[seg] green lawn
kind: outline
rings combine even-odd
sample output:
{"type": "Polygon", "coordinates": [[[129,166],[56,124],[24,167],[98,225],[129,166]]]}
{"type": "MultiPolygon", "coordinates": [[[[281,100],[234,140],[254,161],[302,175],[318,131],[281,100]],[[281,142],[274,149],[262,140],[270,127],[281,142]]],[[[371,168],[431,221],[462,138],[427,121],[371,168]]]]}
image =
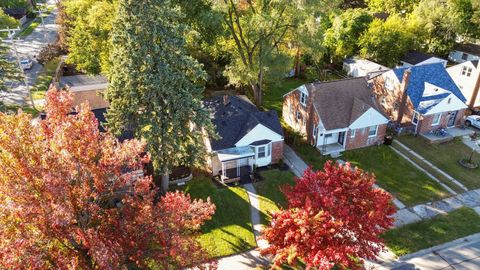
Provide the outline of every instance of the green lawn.
{"type": "MultiPolygon", "coordinates": [[[[0,111],[5,111],[11,113],[15,113],[20,109],[22,109],[23,112],[30,114],[34,117],[36,117],[39,113],[39,111],[32,108],[28,106],[9,105],[8,105],[3,105],[5,106],[0,106],[1,110],[0,111]]],[[[2,105],[1,103],[0,105],[2,105]]]]}
{"type": "Polygon", "coordinates": [[[216,206],[216,211],[212,219],[205,224],[202,228],[202,233],[199,238],[201,245],[214,257],[230,255],[256,247],[250,216],[250,206],[247,192],[241,187],[224,188],[218,189],[209,178],[204,177],[191,180],[183,190],[189,193],[195,198],[205,198],[210,197],[212,201],[216,206]]]}
{"type": "Polygon", "coordinates": [[[407,225],[387,231],[382,237],[385,239],[387,245],[396,255],[400,256],[447,242],[476,233],[480,232],[480,216],[473,210],[469,208],[461,208],[451,212],[447,215],[438,216],[431,219],[407,225]]]}
{"type": "MultiPolygon", "coordinates": [[[[426,202],[438,200],[449,196],[450,194],[441,186],[400,156],[387,146],[382,145],[363,148],[344,152],[340,159],[348,161],[353,165],[358,167],[364,170],[375,174],[378,184],[396,197],[407,206],[415,205],[426,202]]],[[[323,168],[323,164],[327,161],[329,157],[321,156],[317,150],[309,145],[304,144],[299,146],[294,146],[294,148],[301,157],[316,170],[323,168]]]]}
{"type": "MultiPolygon", "coordinates": [[[[458,161],[461,159],[466,158],[470,155],[472,151],[458,139],[451,142],[440,144],[428,144],[421,137],[407,136],[402,136],[397,138],[403,143],[423,157],[459,181],[469,189],[480,188],[480,169],[466,169],[459,165],[458,161]]],[[[475,152],[474,157],[475,162],[480,162],[480,155],[475,152]]]]}
{"type": "Polygon", "coordinates": [[[59,63],[60,59],[61,58],[55,58],[45,64],[36,81],[34,86],[32,88],[32,95],[34,100],[43,99],[48,88],[52,80],[59,63]]]}
{"type": "Polygon", "coordinates": [[[283,101],[283,95],[291,91],[299,86],[304,84],[308,82],[308,81],[300,79],[290,78],[292,79],[287,79],[283,80],[280,84],[270,85],[266,86],[264,90],[263,103],[263,107],[266,109],[272,109],[276,110],[280,115],[282,111],[283,101]]]}
{"type": "Polygon", "coordinates": [[[294,184],[294,174],[290,171],[270,170],[268,171],[264,171],[260,173],[264,180],[260,182],[254,183],[255,188],[260,199],[260,208],[261,220],[262,224],[267,225],[270,221],[270,213],[278,211],[280,207],[286,207],[286,203],[285,198],[283,194],[280,190],[280,187],[287,184],[291,185],[294,184]]]}

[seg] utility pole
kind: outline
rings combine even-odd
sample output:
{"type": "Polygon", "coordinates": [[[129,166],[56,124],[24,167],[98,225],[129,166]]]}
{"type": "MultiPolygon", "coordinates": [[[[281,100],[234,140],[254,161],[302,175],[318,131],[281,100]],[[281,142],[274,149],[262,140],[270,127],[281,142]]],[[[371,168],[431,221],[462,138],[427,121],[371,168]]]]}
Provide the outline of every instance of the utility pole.
{"type": "Polygon", "coordinates": [[[41,20],[41,23],[43,28],[44,36],[44,40],[47,44],[47,32],[43,17],[44,11],[46,10],[43,10],[43,5],[39,5],[39,6],[38,10],[35,11],[39,16],[41,20]]]}
{"type": "Polygon", "coordinates": [[[14,38],[15,32],[21,30],[18,28],[14,29],[10,29],[8,28],[6,29],[0,29],[0,32],[7,32],[8,34],[8,38],[9,38],[12,45],[12,49],[17,62],[17,64],[23,77],[25,86],[29,96],[30,102],[33,108],[36,110],[36,109],[31,91],[30,87],[29,86],[28,79],[26,75],[24,70],[21,65],[21,61],[17,50],[14,38]]]}

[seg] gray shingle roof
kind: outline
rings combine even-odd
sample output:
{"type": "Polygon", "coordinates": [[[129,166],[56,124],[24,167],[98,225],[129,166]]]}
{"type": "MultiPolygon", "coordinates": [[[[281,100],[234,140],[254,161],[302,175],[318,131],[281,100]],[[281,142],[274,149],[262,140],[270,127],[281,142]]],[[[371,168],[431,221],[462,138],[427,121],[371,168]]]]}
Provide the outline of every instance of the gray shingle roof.
{"type": "Polygon", "coordinates": [[[412,65],[417,65],[417,64],[425,61],[433,57],[435,57],[434,56],[417,51],[408,51],[400,60],[407,63],[408,63],[412,65]]]}
{"type": "Polygon", "coordinates": [[[455,50],[463,52],[474,55],[480,56],[480,45],[470,43],[466,43],[464,44],[458,44],[455,46],[455,50]]]}
{"type": "Polygon", "coordinates": [[[103,84],[108,83],[108,79],[106,77],[99,75],[92,76],[84,75],[75,75],[73,76],[65,76],[60,79],[60,86],[63,87],[67,86],[67,85],[71,87],[82,86],[90,85],[103,84]]]}
{"type": "Polygon", "coordinates": [[[224,106],[223,96],[217,96],[204,101],[205,106],[212,111],[212,123],[215,125],[217,133],[220,135],[221,139],[211,141],[212,150],[216,151],[219,150],[234,147],[237,142],[259,124],[263,125],[275,132],[283,136],[283,130],[280,123],[277,112],[273,110],[264,112],[265,111],[260,111],[252,104],[236,96],[229,96],[229,103],[224,106]]]}

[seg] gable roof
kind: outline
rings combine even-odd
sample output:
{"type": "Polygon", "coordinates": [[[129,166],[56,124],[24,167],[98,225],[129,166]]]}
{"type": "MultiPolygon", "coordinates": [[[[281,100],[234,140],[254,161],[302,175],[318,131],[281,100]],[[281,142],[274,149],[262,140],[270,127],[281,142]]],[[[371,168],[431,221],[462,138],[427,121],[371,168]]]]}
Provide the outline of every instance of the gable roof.
{"type": "Polygon", "coordinates": [[[420,113],[426,113],[426,112],[452,93],[462,101],[466,103],[466,99],[448,73],[442,63],[430,64],[417,66],[398,68],[392,70],[400,82],[402,83],[404,72],[409,68],[411,72],[409,82],[407,89],[407,93],[415,109],[420,113]],[[434,91],[426,91],[428,84],[441,88],[448,91],[442,91],[439,89],[434,89],[434,91]],[[427,106],[424,104],[430,104],[427,106]]]}
{"type": "Polygon", "coordinates": [[[434,57],[434,56],[417,51],[409,51],[399,60],[412,65],[416,65],[429,59],[434,57]]]}
{"type": "Polygon", "coordinates": [[[229,96],[229,101],[227,105],[224,104],[224,96],[217,96],[204,101],[205,106],[212,111],[212,122],[216,128],[216,132],[222,137],[218,140],[211,140],[212,150],[216,151],[219,150],[234,147],[237,142],[241,139],[259,124],[261,124],[282,136],[283,136],[283,130],[281,126],[277,112],[272,110],[266,112],[260,111],[251,103],[236,96],[229,96]]]}
{"type": "Polygon", "coordinates": [[[463,44],[458,44],[455,46],[455,50],[478,56],[480,56],[480,45],[470,43],[467,43],[463,44]]]}
{"type": "Polygon", "coordinates": [[[479,67],[478,63],[479,65],[480,60],[472,60],[470,61],[476,69],[477,68],[479,67]]]}
{"type": "Polygon", "coordinates": [[[86,86],[102,84],[108,84],[108,80],[106,77],[99,75],[92,76],[86,75],[74,75],[72,76],[67,76],[61,77],[60,82],[60,87],[63,87],[62,88],[66,86],[73,87],[86,86]]]}
{"type": "Polygon", "coordinates": [[[327,82],[317,82],[304,85],[312,93],[314,105],[326,130],[333,130],[347,127],[367,111],[371,108],[380,111],[372,95],[372,92],[364,76],[363,77],[353,78],[327,82]]]}

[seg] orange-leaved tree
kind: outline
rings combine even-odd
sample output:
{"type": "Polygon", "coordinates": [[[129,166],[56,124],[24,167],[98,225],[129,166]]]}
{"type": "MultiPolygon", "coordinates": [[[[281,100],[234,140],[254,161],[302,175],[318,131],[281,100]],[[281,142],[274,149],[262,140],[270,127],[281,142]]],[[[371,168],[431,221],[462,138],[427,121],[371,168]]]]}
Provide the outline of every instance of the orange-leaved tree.
{"type": "Polygon", "coordinates": [[[263,231],[263,238],[268,241],[270,245],[262,250],[262,254],[272,254],[275,267],[284,263],[295,265],[300,259],[309,268],[325,270],[337,266],[341,268],[358,269],[362,267],[362,259],[373,259],[384,247],[379,235],[392,226],[393,222],[392,216],[396,210],[392,203],[392,197],[386,192],[373,186],[375,182],[375,177],[358,169],[352,170],[349,164],[344,166],[328,162],[321,171],[314,172],[310,169],[306,170],[302,178],[297,179],[295,185],[282,187],[282,191],[286,197],[288,205],[286,209],[273,213],[271,224],[263,231]]]}
{"type": "MultiPolygon", "coordinates": [[[[210,201],[194,200],[182,192],[168,193],[160,199],[150,177],[145,177],[140,173],[145,162],[143,142],[135,140],[120,142],[108,133],[99,132],[97,120],[86,103],[78,107],[75,114],[71,114],[72,94],[66,91],[48,91],[46,102],[46,119],[34,124],[27,114],[20,112],[15,115],[0,114],[0,269],[127,269],[148,268],[154,265],[162,269],[176,269],[205,262],[207,254],[203,251],[194,237],[195,231],[214,214],[215,207],[210,201]]],[[[202,263],[205,268],[211,265],[202,263]]]]}

